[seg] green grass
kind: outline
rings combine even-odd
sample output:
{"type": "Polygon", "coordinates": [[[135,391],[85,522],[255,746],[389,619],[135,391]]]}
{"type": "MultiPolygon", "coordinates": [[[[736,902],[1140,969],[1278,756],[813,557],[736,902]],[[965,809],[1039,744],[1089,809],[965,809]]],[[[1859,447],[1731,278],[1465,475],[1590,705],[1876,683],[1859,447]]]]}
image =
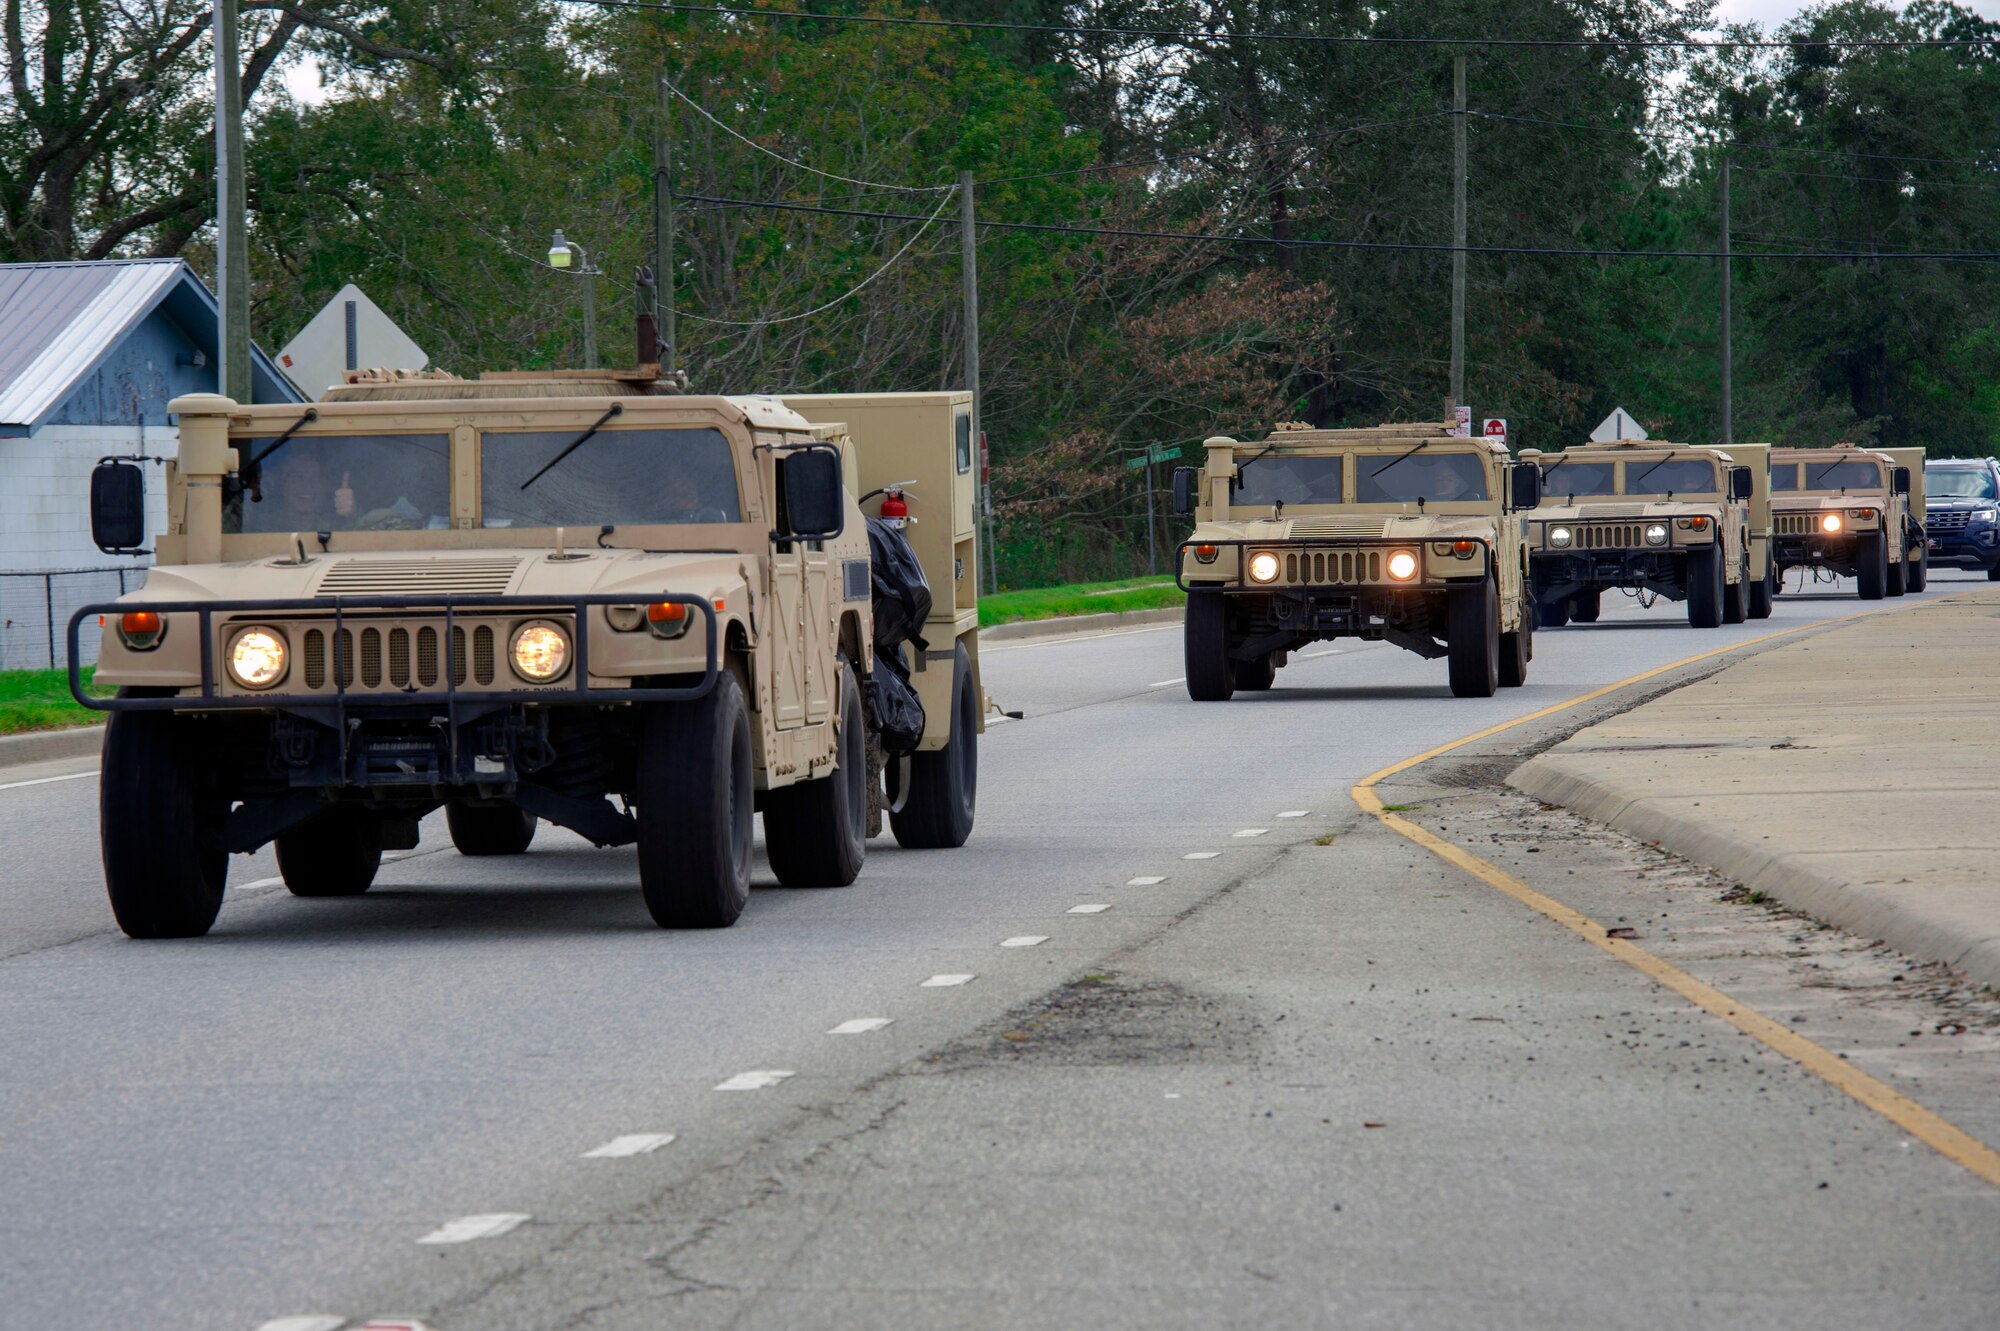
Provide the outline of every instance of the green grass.
{"type": "Polygon", "coordinates": [[[1113,582],[1082,584],[1003,592],[981,597],[979,604],[980,624],[987,627],[1015,622],[1102,613],[1176,607],[1184,604],[1184,595],[1170,577],[1146,577],[1113,582]]]}
{"type": "MultiPolygon", "coordinates": [[[[69,694],[66,670],[23,670],[19,671],[0,671],[0,735],[65,728],[98,723],[105,715],[79,706],[69,694]]],[[[89,681],[95,670],[85,669],[86,688],[95,696],[109,696],[111,689],[91,687],[89,681]]]]}

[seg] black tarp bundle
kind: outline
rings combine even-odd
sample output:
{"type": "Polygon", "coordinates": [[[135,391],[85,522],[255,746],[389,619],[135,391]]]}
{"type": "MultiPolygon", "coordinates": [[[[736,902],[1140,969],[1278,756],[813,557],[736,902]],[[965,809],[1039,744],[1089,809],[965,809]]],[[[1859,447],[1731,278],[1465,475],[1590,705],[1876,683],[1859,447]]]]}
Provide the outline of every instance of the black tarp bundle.
{"type": "Polygon", "coordinates": [[[932,597],[924,571],[902,531],[876,518],[867,518],[871,561],[875,669],[869,681],[868,699],[886,754],[897,755],[913,752],[922,736],[926,720],[922,703],[912,685],[901,645],[907,641],[919,654],[929,647],[920,632],[931,611],[932,597]]]}

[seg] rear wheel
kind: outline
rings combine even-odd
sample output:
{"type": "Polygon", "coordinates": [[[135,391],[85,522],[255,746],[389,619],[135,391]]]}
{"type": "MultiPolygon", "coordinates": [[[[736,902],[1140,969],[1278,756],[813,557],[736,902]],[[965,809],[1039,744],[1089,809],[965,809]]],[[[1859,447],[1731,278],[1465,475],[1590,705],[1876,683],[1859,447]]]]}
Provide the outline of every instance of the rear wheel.
{"type": "Polygon", "coordinates": [[[360,895],[369,889],[379,868],[382,851],[382,826],[378,816],[354,805],[334,805],[300,826],[276,837],[276,860],[286,886],[293,895],[304,897],[332,897],[360,895]]]}
{"type": "Polygon", "coordinates": [[[955,848],[964,844],[973,827],[976,808],[979,707],[968,651],[962,642],[954,649],[950,739],[944,748],[913,753],[907,763],[909,789],[900,809],[891,811],[891,826],[899,845],[910,849],[955,848]]]}
{"type": "Polygon", "coordinates": [[[642,892],[649,912],[659,925],[670,928],[715,928],[733,925],[748,902],[752,837],[753,783],[751,736],[742,690],[733,672],[724,669],[708,696],[688,702],[642,704],[636,781],[638,853],[642,892]]]}
{"type": "Polygon", "coordinates": [[[1500,638],[1496,589],[1489,578],[1475,587],[1453,588],[1447,591],[1448,660],[1450,688],[1455,697],[1491,697],[1497,690],[1499,680],[1500,638]]]}
{"type": "Polygon", "coordinates": [[[1501,633],[1499,641],[1498,684],[1503,687],[1518,687],[1525,684],[1532,655],[1533,610],[1530,604],[1523,604],[1518,626],[1515,631],[1501,633]]]}
{"type": "Polygon", "coordinates": [[[1273,655],[1267,654],[1252,661],[1232,661],[1231,668],[1234,689],[1253,692],[1269,690],[1274,684],[1277,668],[1273,655]]]}
{"type": "Polygon", "coordinates": [[[1576,623],[1594,623],[1598,621],[1601,610],[1601,593],[1598,589],[1577,592],[1570,600],[1570,614],[1576,623]]]}
{"type": "Polygon", "coordinates": [[[1545,628],[1559,628],[1565,626],[1570,620],[1572,603],[1571,598],[1554,598],[1539,601],[1537,607],[1539,626],[1545,628]]]}
{"type": "Polygon", "coordinates": [[[1223,593],[1212,591],[1193,591],[1188,595],[1184,618],[1184,663],[1186,688],[1191,699],[1197,701],[1224,701],[1230,699],[1235,687],[1235,677],[1227,653],[1227,603],[1223,593]]]}
{"type": "Polygon", "coordinates": [[[1882,532],[1861,533],[1856,539],[1857,577],[1859,600],[1882,600],[1888,592],[1888,571],[1886,544],[1882,532]]]}
{"type": "Polygon", "coordinates": [[[848,886],[857,878],[865,858],[868,804],[867,742],[859,688],[852,665],[843,659],[835,769],[823,777],[768,792],[764,802],[765,847],[772,870],[782,885],[793,888],[848,886]]]}
{"type": "Polygon", "coordinates": [[[1897,597],[1906,594],[1907,584],[1907,563],[1899,561],[1889,563],[1886,582],[1886,596],[1897,597]]]}
{"type": "Polygon", "coordinates": [[[1767,575],[1751,584],[1749,595],[1749,619],[1760,620],[1769,618],[1773,611],[1776,592],[1776,569],[1767,567],[1767,575]]]}
{"type": "Polygon", "coordinates": [[[215,775],[201,763],[192,721],[168,712],[114,712],[107,724],[101,769],[100,812],[102,855],[108,897],[120,929],[134,939],[189,938],[206,934],[220,911],[227,871],[227,854],[208,845],[206,837],[219,829],[228,811],[228,801],[218,790],[215,775]]]}
{"type": "Polygon", "coordinates": [[[1742,624],[1749,618],[1751,581],[1746,560],[1740,570],[1740,576],[1736,583],[1725,588],[1723,611],[1724,622],[1728,624],[1742,624]]]}
{"type": "Polygon", "coordinates": [[[1926,590],[1928,579],[1928,553],[1920,548],[1913,553],[1906,555],[1906,587],[1909,592],[1920,593],[1926,590]]]}
{"type": "Polygon", "coordinates": [[[537,816],[510,804],[478,805],[454,800],[446,806],[447,825],[453,845],[462,854],[469,856],[504,856],[524,853],[534,838],[538,824],[537,816]]]}
{"type": "Polygon", "coordinates": [[[1723,621],[1724,582],[1720,548],[1712,545],[1689,550],[1686,567],[1688,619],[1691,626],[1701,628],[1719,627],[1723,621]]]}

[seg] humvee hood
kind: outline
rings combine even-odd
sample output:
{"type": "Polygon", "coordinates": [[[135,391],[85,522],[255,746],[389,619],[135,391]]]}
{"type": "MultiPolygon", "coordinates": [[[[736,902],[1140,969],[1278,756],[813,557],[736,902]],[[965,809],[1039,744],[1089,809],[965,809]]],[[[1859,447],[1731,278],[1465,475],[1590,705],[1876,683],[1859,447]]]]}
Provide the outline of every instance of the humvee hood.
{"type": "Polygon", "coordinates": [[[1635,496],[1630,502],[1618,501],[1593,504],[1541,504],[1529,515],[1536,521],[1586,522],[1591,521],[1628,521],[1689,516],[1699,514],[1714,518],[1720,515],[1721,502],[1713,499],[1639,501],[1635,496]]]}
{"type": "Polygon", "coordinates": [[[127,599],[138,601],[226,601],[356,597],[547,595],[680,593],[716,597],[749,581],[744,556],[727,553],[660,553],[626,550],[574,549],[558,559],[550,551],[495,550],[426,553],[404,551],[312,556],[302,565],[281,557],[210,566],[157,566],[150,570],[145,588],[127,599]]]}
{"type": "Polygon", "coordinates": [[[1357,539],[1428,540],[1477,539],[1491,541],[1496,535],[1496,521],[1489,515],[1424,515],[1379,513],[1331,514],[1273,520],[1227,521],[1201,524],[1189,540],[1195,543],[1206,541],[1278,541],[1293,540],[1334,542],[1357,539]]]}

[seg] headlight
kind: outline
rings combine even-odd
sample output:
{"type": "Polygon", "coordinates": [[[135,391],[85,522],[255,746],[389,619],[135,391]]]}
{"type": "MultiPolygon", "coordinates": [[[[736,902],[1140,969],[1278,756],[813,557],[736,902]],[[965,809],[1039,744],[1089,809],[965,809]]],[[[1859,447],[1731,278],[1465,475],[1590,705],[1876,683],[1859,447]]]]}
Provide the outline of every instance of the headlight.
{"type": "Polygon", "coordinates": [[[1663,524],[1654,524],[1647,527],[1644,534],[1647,544],[1657,546],[1666,544],[1668,540],[1668,528],[1663,524]]]}
{"type": "Polygon", "coordinates": [[[560,678],[566,672],[570,649],[568,639],[561,629],[547,622],[531,622],[517,630],[512,641],[510,652],[514,668],[523,678],[535,683],[546,683],[560,678]]]}
{"type": "Polygon", "coordinates": [[[1971,516],[1971,520],[1990,523],[2000,519],[2000,511],[1993,508],[1987,508],[1974,511],[1971,516]]]}
{"type": "Polygon", "coordinates": [[[230,641],[226,655],[229,672],[236,682],[246,688],[257,690],[269,688],[281,681],[286,671],[288,653],[284,637],[276,628],[258,626],[240,629],[230,641]]]}
{"type": "Polygon", "coordinates": [[[1408,581],[1415,577],[1418,567],[1417,557],[1409,551],[1398,550],[1392,553],[1387,560],[1387,570],[1391,578],[1398,581],[1408,581]]]}
{"type": "Polygon", "coordinates": [[[1836,533],[1840,531],[1843,525],[1841,515],[1834,513],[1828,513],[1821,520],[1820,526],[1825,533],[1836,533]]]}
{"type": "Polygon", "coordinates": [[[1571,545],[1573,538],[1571,530],[1566,527],[1557,526],[1548,529],[1548,543],[1555,548],[1566,548],[1571,545]]]}
{"type": "Polygon", "coordinates": [[[1248,564],[1248,573],[1251,581],[1259,583],[1271,583],[1277,579],[1280,567],[1278,557],[1271,552],[1259,552],[1251,557],[1248,564]]]}

